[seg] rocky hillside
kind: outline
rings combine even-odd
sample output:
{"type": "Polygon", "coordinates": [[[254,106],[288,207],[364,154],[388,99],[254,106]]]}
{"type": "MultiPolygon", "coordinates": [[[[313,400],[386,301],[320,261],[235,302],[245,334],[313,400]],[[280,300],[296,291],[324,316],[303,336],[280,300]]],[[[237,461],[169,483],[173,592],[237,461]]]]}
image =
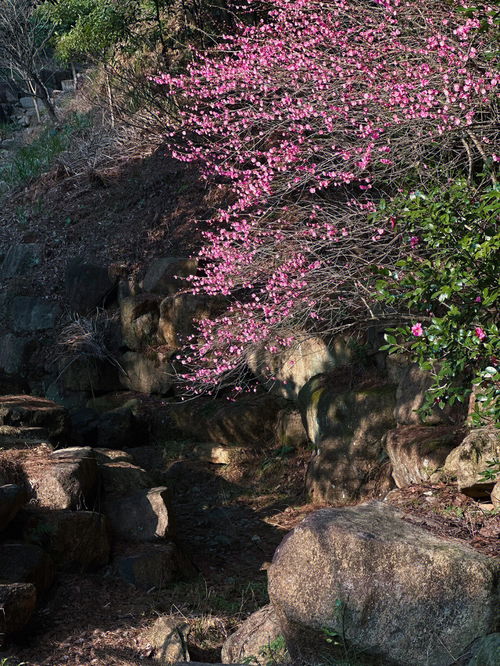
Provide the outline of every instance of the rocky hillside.
{"type": "MultiPolygon", "coordinates": [[[[202,235],[220,202],[233,202],[226,183],[208,185],[193,166],[172,160],[161,140],[127,125],[105,132],[94,107],[82,124],[68,107],[68,125],[29,134],[33,142],[23,153],[16,138],[1,142],[1,157],[25,168],[39,147],[55,139],[58,147],[44,169],[5,189],[0,212],[0,665],[5,666],[124,666],[173,663],[335,666],[496,666],[499,662],[500,436],[491,418],[475,428],[469,402],[435,402],[431,410],[422,410],[434,379],[405,353],[382,352],[384,327],[367,325],[357,336],[305,334],[285,349],[256,344],[244,358],[242,377],[254,392],[220,390],[214,397],[187,397],[180,378],[188,352],[183,345],[200,319],[220,315],[228,299],[186,290],[186,278],[207,276],[207,264],[197,256],[202,235]],[[87,152],[92,143],[110,150],[101,162],[87,152]]],[[[476,345],[493,337],[478,325],[469,338],[476,345]]],[[[487,290],[474,298],[476,306],[491,297],[487,290]]],[[[480,414],[481,390],[475,393],[480,414]]]]}
{"type": "Polygon", "coordinates": [[[272,363],[265,357],[250,359],[249,367],[261,380],[261,390],[232,401],[223,398],[180,401],[176,386],[176,356],[182,338],[192,330],[193,320],[219,307],[217,301],[183,293],[182,277],[198,270],[196,261],[177,255],[157,255],[131,275],[118,272],[102,251],[91,261],[92,242],[81,257],[66,255],[66,264],[53,264],[41,238],[14,236],[2,260],[2,323],[0,421],[0,544],[3,652],[14,663],[54,665],[165,663],[185,660],[265,663],[436,664],[491,664],[497,641],[499,500],[492,462],[500,456],[498,432],[490,428],[470,430],[465,409],[437,410],[423,421],[416,410],[422,405],[430,379],[403,356],[386,357],[367,342],[363,356],[348,340],[312,338],[272,363]],[[46,269],[52,286],[45,294],[39,278],[46,269]]]}

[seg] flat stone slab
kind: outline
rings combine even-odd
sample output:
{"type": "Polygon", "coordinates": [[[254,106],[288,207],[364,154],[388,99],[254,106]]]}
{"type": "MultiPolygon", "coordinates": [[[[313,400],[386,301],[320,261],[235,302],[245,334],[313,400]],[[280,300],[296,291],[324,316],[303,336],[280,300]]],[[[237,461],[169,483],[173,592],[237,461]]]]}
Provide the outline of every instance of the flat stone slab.
{"type": "Polygon", "coordinates": [[[46,428],[50,437],[58,436],[63,433],[66,428],[67,422],[67,414],[65,408],[50,400],[43,398],[26,395],[6,395],[0,397],[0,425],[20,427],[41,427],[46,428]]]}
{"type": "Polygon", "coordinates": [[[49,433],[45,428],[39,427],[26,427],[4,426],[0,426],[0,449],[18,449],[33,448],[42,444],[49,445],[49,433]]]}

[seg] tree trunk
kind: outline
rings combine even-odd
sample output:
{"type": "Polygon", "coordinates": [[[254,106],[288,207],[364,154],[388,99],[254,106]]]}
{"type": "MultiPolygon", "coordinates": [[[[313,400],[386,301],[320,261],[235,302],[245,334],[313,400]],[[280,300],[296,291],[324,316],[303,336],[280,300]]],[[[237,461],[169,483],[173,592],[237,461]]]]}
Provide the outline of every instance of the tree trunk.
{"type": "Polygon", "coordinates": [[[58,117],[54,106],[50,98],[48,91],[46,87],[41,80],[37,75],[33,75],[32,79],[34,84],[35,90],[37,95],[40,99],[45,107],[51,120],[55,123],[58,123],[58,117]]]}

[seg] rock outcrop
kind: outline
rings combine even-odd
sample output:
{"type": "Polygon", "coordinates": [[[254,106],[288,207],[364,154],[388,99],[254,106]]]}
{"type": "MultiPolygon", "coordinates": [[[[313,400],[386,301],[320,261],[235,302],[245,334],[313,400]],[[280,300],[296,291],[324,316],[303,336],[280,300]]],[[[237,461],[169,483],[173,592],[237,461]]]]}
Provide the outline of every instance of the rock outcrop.
{"type": "Polygon", "coordinates": [[[299,406],[308,436],[317,448],[316,455],[312,458],[307,475],[306,484],[313,501],[324,502],[345,503],[375,494],[383,495],[390,490],[391,483],[384,450],[385,434],[395,425],[394,418],[395,390],[393,385],[359,386],[350,391],[338,391],[327,375],[318,375],[305,385],[299,395],[299,406]]]}

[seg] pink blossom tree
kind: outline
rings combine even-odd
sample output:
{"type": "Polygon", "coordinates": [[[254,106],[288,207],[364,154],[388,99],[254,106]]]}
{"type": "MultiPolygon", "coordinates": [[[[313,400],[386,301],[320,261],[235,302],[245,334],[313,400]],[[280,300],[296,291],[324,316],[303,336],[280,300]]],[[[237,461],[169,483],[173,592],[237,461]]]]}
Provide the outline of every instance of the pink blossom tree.
{"type": "MultiPolygon", "coordinates": [[[[205,178],[229,190],[231,203],[213,216],[200,256],[205,269],[192,285],[193,292],[227,297],[228,307],[220,317],[200,321],[198,335],[192,341],[185,376],[191,380],[195,393],[228,383],[239,385],[249,351],[265,346],[271,353],[291,344],[305,331],[331,335],[384,317],[373,304],[372,266],[392,267],[400,254],[417,250],[418,243],[393,217],[375,227],[371,216],[382,199],[405,187],[419,188],[462,171],[469,175],[491,160],[498,120],[495,93],[499,79],[494,67],[494,8],[487,6],[473,12],[461,5],[432,0],[271,0],[266,20],[241,28],[211,52],[199,54],[184,76],[159,75],[156,79],[179,103],[180,125],[169,128],[168,137],[173,153],[180,160],[199,163],[205,178]]],[[[262,3],[247,0],[248,12],[262,3]]]]}

